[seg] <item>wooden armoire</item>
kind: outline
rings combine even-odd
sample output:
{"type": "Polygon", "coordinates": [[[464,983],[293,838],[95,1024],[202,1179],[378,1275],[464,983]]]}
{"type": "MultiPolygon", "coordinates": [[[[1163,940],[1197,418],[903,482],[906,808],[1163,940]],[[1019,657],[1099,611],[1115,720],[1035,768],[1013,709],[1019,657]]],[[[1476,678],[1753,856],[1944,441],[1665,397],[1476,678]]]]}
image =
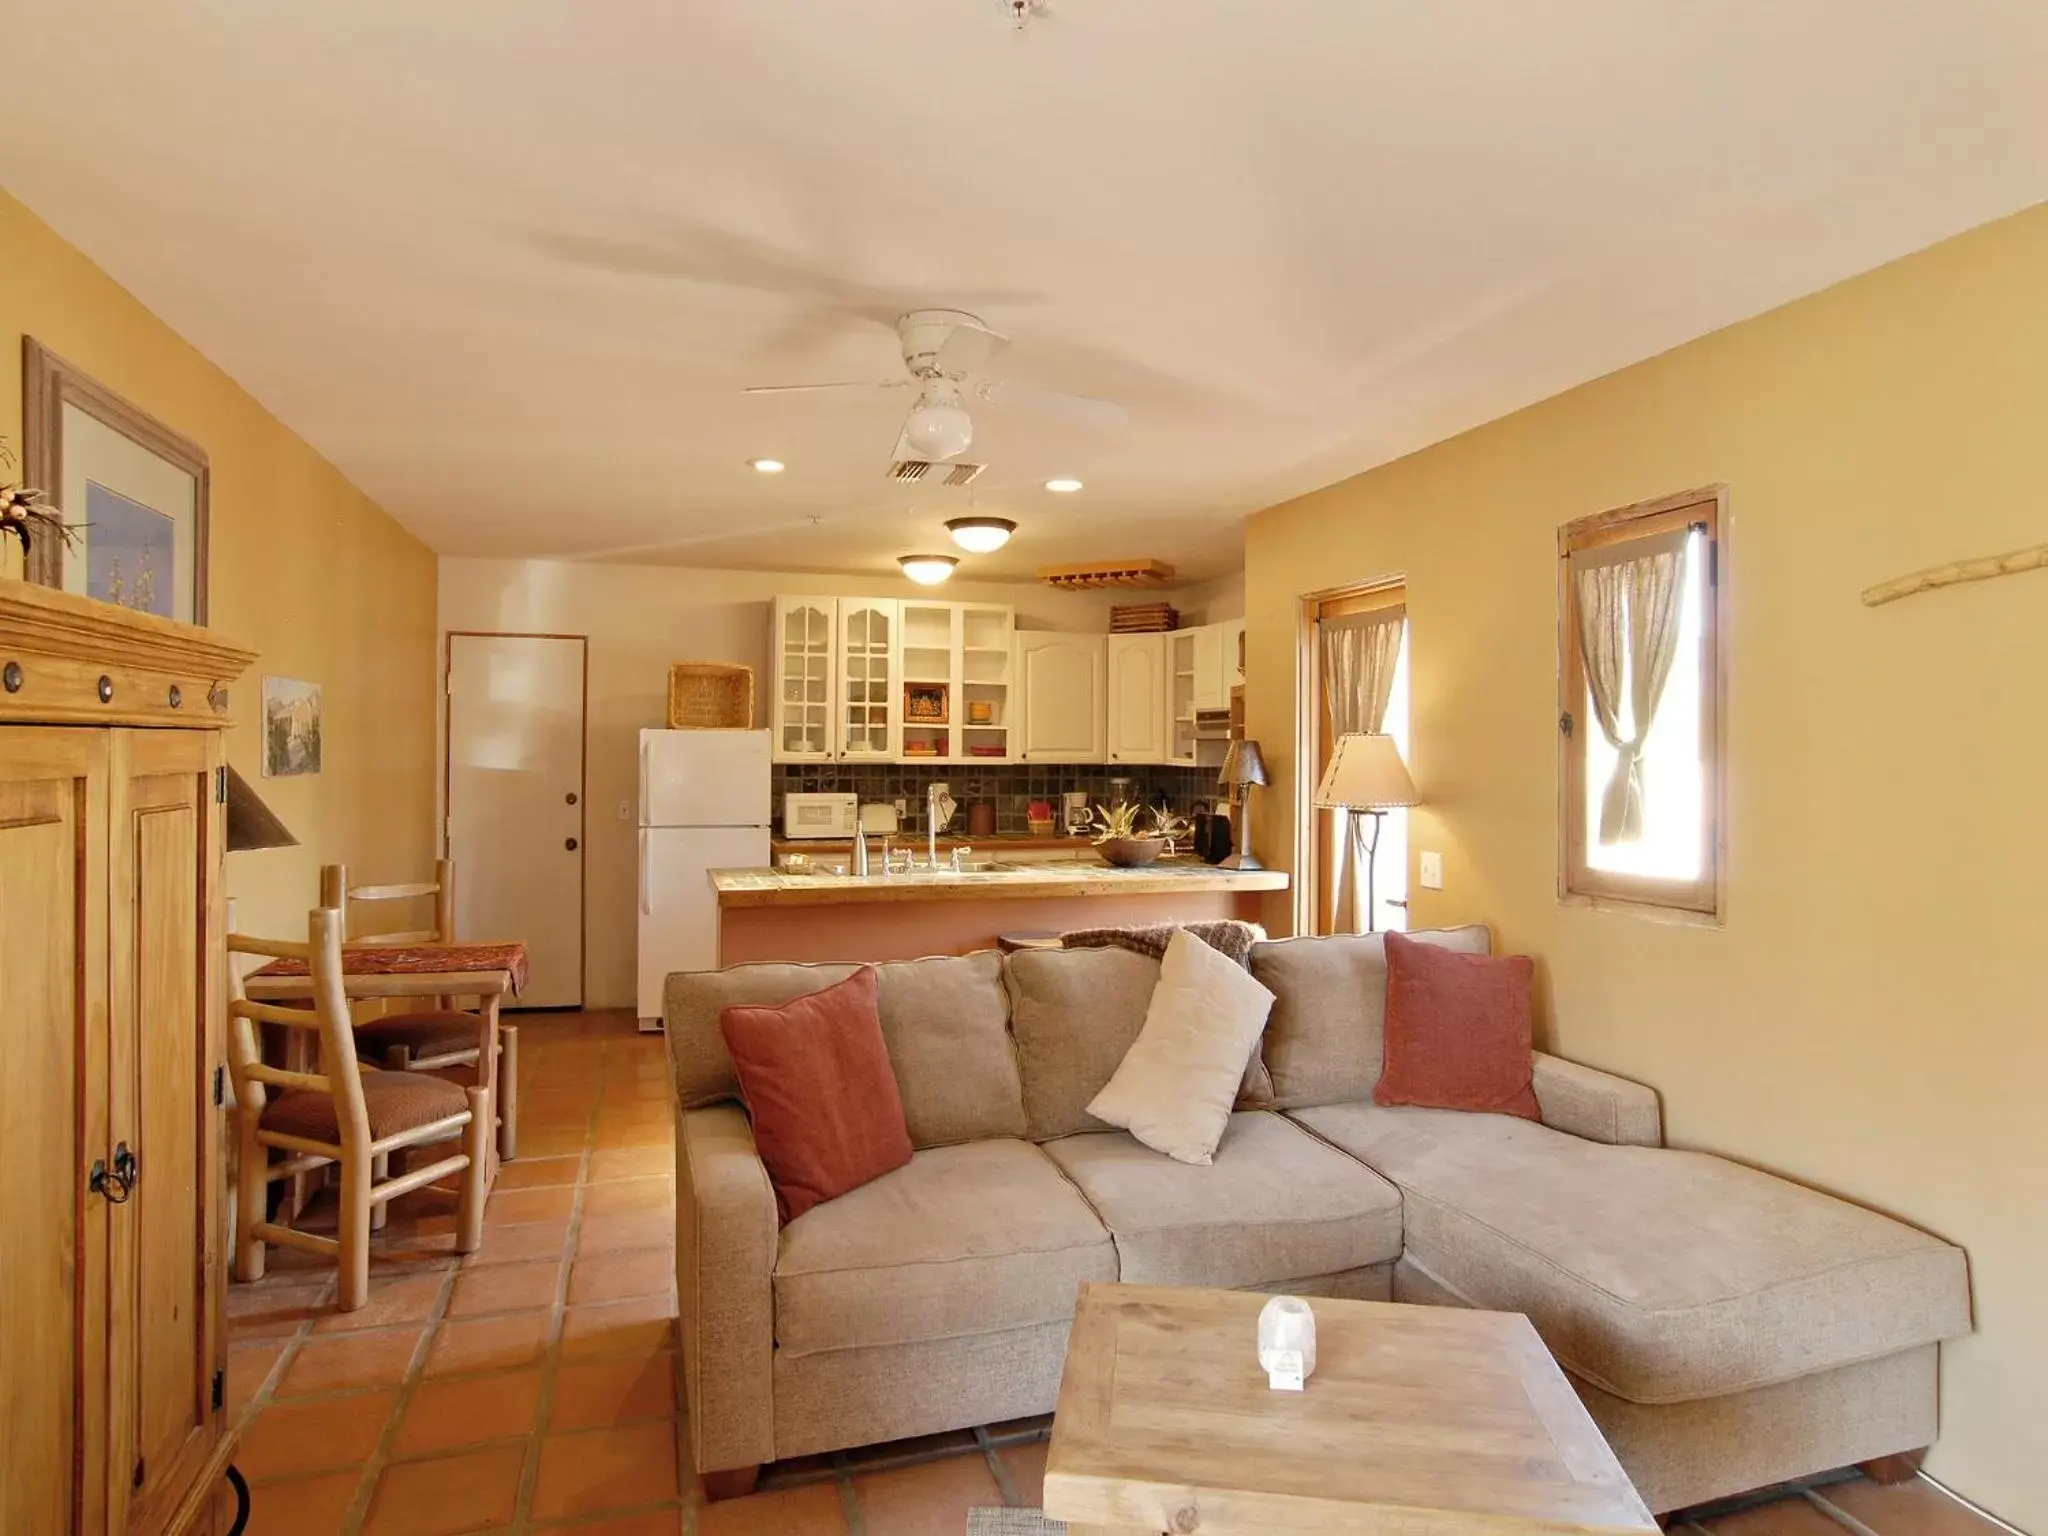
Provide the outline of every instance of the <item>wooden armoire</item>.
{"type": "Polygon", "coordinates": [[[137,1536],[212,1531],[226,1455],[224,1298],[228,1256],[223,1121],[223,806],[227,688],[254,656],[210,632],[13,580],[0,580],[0,1410],[0,1531],[10,1536],[137,1536]]]}

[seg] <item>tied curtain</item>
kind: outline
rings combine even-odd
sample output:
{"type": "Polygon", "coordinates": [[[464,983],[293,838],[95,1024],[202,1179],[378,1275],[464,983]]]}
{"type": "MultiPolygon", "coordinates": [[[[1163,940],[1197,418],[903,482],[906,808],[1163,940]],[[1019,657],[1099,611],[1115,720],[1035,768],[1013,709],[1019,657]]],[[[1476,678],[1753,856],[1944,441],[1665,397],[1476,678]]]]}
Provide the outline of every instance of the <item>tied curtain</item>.
{"type": "MultiPolygon", "coordinates": [[[[1405,606],[1393,606],[1321,621],[1320,632],[1324,701],[1329,714],[1331,743],[1344,734],[1380,734],[1390,697],[1405,626],[1405,606]]],[[[1335,813],[1337,834],[1331,852],[1332,889],[1336,892],[1333,932],[1356,933],[1371,915],[1359,912],[1367,853],[1363,837],[1363,817],[1346,809],[1335,813]]]]}
{"type": "Polygon", "coordinates": [[[1676,656],[1691,530],[1679,527],[1668,533],[1571,554],[1570,571],[1577,608],[1580,653],[1596,720],[1618,759],[1601,799],[1597,839],[1602,846],[1638,842],[1643,835],[1644,801],[1642,754],[1676,656]],[[1626,680],[1631,734],[1624,737],[1619,724],[1626,680]]]}

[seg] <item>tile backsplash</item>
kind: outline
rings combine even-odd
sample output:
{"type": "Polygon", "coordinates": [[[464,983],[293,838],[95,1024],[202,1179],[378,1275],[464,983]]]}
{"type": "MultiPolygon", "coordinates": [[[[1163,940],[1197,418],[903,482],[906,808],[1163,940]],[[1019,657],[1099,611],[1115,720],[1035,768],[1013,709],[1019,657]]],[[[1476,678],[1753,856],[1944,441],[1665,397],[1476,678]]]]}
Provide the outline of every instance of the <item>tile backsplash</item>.
{"type": "Polygon", "coordinates": [[[905,832],[925,831],[926,791],[931,782],[946,782],[960,807],[949,830],[958,833],[966,829],[966,807],[983,800],[996,805],[998,835],[1027,835],[1027,807],[1033,799],[1051,802],[1058,817],[1062,793],[1086,791],[1092,804],[1109,804],[1111,778],[1129,778],[1131,799],[1189,814],[1197,801],[1216,802],[1222,797],[1217,768],[1062,764],[927,765],[887,764],[781,764],[774,767],[775,816],[778,835],[782,824],[782,795],[792,792],[852,792],[863,802],[908,802],[900,824],[905,832]]]}

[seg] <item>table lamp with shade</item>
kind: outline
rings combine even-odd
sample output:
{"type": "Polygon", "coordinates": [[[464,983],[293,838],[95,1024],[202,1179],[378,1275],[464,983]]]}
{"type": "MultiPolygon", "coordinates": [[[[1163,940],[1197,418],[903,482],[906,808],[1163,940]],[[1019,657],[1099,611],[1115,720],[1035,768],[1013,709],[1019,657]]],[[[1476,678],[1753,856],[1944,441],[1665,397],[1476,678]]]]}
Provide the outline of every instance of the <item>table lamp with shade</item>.
{"type": "Polygon", "coordinates": [[[1250,789],[1270,783],[1259,742],[1252,739],[1231,740],[1219,778],[1219,784],[1228,793],[1233,809],[1232,817],[1235,849],[1220,867],[1229,870],[1260,870],[1265,868],[1252,852],[1249,807],[1250,789]]]}
{"type": "Polygon", "coordinates": [[[1414,806],[1421,801],[1394,739],[1386,734],[1360,734],[1340,735],[1314,797],[1316,807],[1346,811],[1346,847],[1356,849],[1354,814],[1362,812],[1373,818],[1372,841],[1362,850],[1366,871],[1365,930],[1375,930],[1374,864],[1385,810],[1414,806]]]}

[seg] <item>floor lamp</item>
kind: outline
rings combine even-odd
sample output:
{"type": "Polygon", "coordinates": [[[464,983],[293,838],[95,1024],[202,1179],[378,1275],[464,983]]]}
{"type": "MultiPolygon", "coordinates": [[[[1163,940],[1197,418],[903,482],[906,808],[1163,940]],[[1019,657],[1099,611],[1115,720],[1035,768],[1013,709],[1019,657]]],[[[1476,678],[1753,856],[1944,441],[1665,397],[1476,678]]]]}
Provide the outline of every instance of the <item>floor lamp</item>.
{"type": "Polygon", "coordinates": [[[1372,839],[1365,851],[1366,876],[1365,929],[1356,931],[1372,932],[1376,928],[1375,867],[1378,844],[1385,810],[1416,805],[1421,800],[1393,738],[1384,734],[1348,734],[1340,736],[1314,797],[1316,807],[1346,812],[1346,848],[1356,847],[1351,817],[1363,812],[1373,819],[1372,839]]]}

